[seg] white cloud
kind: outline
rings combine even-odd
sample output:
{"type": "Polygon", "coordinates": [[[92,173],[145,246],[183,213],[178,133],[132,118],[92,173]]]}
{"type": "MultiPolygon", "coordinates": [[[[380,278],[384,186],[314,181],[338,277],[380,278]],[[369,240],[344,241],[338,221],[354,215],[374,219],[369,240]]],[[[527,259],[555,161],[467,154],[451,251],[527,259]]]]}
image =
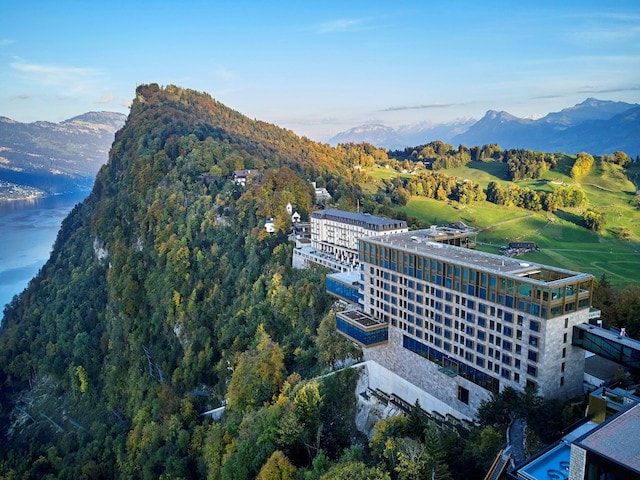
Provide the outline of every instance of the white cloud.
{"type": "Polygon", "coordinates": [[[113,102],[116,98],[113,94],[107,93],[102,95],[101,95],[98,100],[95,101],[96,104],[108,104],[113,102]]]}
{"type": "Polygon", "coordinates": [[[83,67],[72,67],[49,65],[34,64],[22,62],[12,62],[9,66],[20,74],[23,79],[37,85],[57,88],[62,93],[69,95],[75,95],[91,93],[95,91],[100,81],[104,76],[102,72],[96,69],[83,67]]]}
{"type": "Polygon", "coordinates": [[[369,19],[360,18],[358,19],[337,19],[321,23],[314,26],[312,30],[320,34],[325,34],[339,32],[345,32],[357,30],[362,28],[369,19]]]}
{"type": "Polygon", "coordinates": [[[235,79],[236,75],[231,71],[223,67],[219,67],[216,71],[216,73],[217,77],[224,81],[230,81],[235,79]]]}

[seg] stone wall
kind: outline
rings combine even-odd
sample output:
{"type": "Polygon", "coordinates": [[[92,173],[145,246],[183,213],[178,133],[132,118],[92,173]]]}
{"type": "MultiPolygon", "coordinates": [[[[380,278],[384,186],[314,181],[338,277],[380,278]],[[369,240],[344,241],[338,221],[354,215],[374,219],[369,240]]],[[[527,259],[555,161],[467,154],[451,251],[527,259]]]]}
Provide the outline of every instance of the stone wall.
{"type": "MultiPolygon", "coordinates": [[[[364,359],[374,361],[386,370],[404,380],[435,399],[433,405],[449,409],[441,414],[449,413],[460,418],[474,418],[482,401],[490,400],[490,393],[483,388],[459,376],[452,377],[438,370],[438,365],[417,354],[405,349],[402,345],[402,331],[389,327],[389,340],[387,344],[363,349],[364,359]],[[458,385],[466,388],[469,392],[469,405],[465,404],[458,399],[458,385]]],[[[390,389],[409,388],[402,382],[396,381],[388,384],[385,388],[390,389]]],[[[384,392],[396,394],[410,403],[415,400],[411,398],[404,398],[402,394],[397,391],[390,391],[381,388],[384,392]]],[[[380,383],[385,383],[386,379],[380,374],[380,383]]],[[[428,410],[424,404],[423,409],[428,410]]]]}
{"type": "Polygon", "coordinates": [[[581,394],[583,390],[584,370],[584,351],[571,345],[573,326],[588,321],[588,308],[580,311],[543,321],[544,334],[542,340],[543,344],[540,349],[541,362],[539,364],[538,380],[539,394],[545,397],[554,397],[567,398],[581,394]],[[562,369],[562,363],[566,364],[563,373],[562,369]],[[564,384],[559,383],[564,376],[564,384]],[[562,357],[564,348],[566,356],[562,357]]]}

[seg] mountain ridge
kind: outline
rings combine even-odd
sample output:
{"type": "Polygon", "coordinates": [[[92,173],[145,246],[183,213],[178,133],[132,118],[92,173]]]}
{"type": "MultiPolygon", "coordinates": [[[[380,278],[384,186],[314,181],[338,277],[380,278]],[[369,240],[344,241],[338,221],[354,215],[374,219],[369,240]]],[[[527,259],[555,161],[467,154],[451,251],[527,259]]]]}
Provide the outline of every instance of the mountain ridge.
{"type": "Polygon", "coordinates": [[[96,173],[105,162],[116,131],[124,124],[126,116],[120,113],[104,112],[88,112],[60,122],[37,121],[29,123],[23,123],[4,117],[0,117],[0,179],[11,182],[40,188],[50,193],[57,193],[63,191],[85,190],[90,188],[96,173]]]}
{"type": "Polygon", "coordinates": [[[630,115],[625,122],[619,118],[615,120],[615,128],[608,126],[606,122],[640,105],[625,102],[605,100],[589,97],[577,104],[536,118],[521,118],[503,110],[487,110],[480,120],[459,120],[442,124],[426,122],[394,128],[380,123],[364,124],[336,134],[327,142],[333,145],[350,142],[357,143],[365,142],[392,150],[397,150],[438,140],[457,145],[462,144],[469,146],[497,143],[504,148],[523,148],[541,151],[561,151],[567,153],[575,153],[579,151],[588,151],[594,154],[609,154],[617,150],[622,150],[633,156],[640,154],[640,140],[633,141],[639,128],[630,115]],[[593,129],[588,122],[601,121],[601,132],[596,132],[597,142],[592,136],[595,131],[581,131],[579,126],[584,124],[584,129],[593,129]],[[605,131],[613,134],[608,138],[602,136],[605,131]],[[618,133],[614,128],[620,129],[622,133],[618,133]]]}

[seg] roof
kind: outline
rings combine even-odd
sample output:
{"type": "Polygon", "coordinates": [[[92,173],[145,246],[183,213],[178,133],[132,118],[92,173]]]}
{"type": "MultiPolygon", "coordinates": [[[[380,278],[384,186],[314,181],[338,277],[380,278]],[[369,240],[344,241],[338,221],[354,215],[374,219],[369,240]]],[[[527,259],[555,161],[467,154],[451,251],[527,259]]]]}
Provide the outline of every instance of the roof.
{"type": "Polygon", "coordinates": [[[611,418],[590,432],[578,439],[574,444],[589,451],[593,452],[614,462],[622,465],[629,470],[640,473],[640,443],[638,439],[638,432],[640,428],[640,403],[611,418]]]}
{"type": "Polygon", "coordinates": [[[360,281],[360,270],[351,270],[351,271],[328,274],[327,277],[348,285],[352,285],[360,281]]]}
{"type": "Polygon", "coordinates": [[[564,284],[568,281],[580,281],[593,279],[592,275],[520,260],[513,258],[432,241],[432,230],[426,229],[380,236],[368,237],[360,240],[383,246],[389,247],[409,253],[420,254],[437,260],[441,260],[465,267],[472,268],[516,279],[523,279],[529,282],[547,286],[557,284],[564,284]],[[552,281],[548,281],[527,277],[542,271],[549,271],[558,274],[561,278],[552,281]]]}
{"type": "Polygon", "coordinates": [[[585,358],[585,364],[584,373],[604,381],[614,379],[619,369],[624,368],[617,363],[594,354],[592,356],[585,358]]]}
{"type": "Polygon", "coordinates": [[[334,209],[317,210],[310,215],[314,218],[325,219],[337,221],[345,223],[354,224],[372,230],[391,230],[408,227],[405,221],[376,216],[366,213],[357,213],[334,209]]]}

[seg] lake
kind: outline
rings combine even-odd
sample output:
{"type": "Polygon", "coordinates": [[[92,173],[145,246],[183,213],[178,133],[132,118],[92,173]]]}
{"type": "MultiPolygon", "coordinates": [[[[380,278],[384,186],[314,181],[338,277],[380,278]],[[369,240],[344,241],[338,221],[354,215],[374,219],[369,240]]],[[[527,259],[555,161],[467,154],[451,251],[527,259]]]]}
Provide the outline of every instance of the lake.
{"type": "Polygon", "coordinates": [[[14,295],[22,291],[48,259],[62,221],[77,203],[81,202],[90,192],[77,192],[30,200],[0,201],[0,312],[4,309],[5,305],[10,302],[14,295]]]}

